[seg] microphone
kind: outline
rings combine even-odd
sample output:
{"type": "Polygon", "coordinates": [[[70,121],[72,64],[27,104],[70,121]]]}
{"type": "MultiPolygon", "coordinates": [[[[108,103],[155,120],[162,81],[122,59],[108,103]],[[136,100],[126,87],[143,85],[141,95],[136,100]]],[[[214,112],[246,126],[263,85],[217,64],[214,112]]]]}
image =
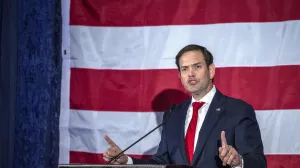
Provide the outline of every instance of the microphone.
{"type": "Polygon", "coordinates": [[[154,128],[142,137],[136,141],[132,144],[122,151],[117,155],[107,162],[107,164],[110,164],[111,162],[116,160],[126,151],[140,141],[150,134],[158,128],[165,124],[167,120],[167,119],[172,111],[173,111],[176,105],[174,104],[172,104],[168,110],[164,112],[163,118],[163,122],[156,127],[154,128]]]}

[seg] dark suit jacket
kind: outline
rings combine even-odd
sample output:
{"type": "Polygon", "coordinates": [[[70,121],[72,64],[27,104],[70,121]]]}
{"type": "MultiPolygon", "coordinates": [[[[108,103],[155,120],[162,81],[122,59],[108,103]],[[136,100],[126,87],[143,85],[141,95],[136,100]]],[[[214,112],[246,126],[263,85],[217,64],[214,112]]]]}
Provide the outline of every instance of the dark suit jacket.
{"type": "MultiPolygon", "coordinates": [[[[222,167],[221,161],[218,156],[218,149],[221,145],[220,137],[221,135],[221,131],[224,130],[228,144],[233,146],[243,158],[244,162],[244,168],[266,168],[267,166],[266,159],[263,152],[263,146],[259,127],[253,107],[242,100],[232,98],[224,95],[219,91],[217,90],[209,108],[200,131],[198,140],[192,163],[192,166],[204,168],[217,168],[222,167]]],[[[150,159],[137,159],[133,158],[133,164],[180,164],[189,165],[184,144],[184,125],[187,111],[192,99],[189,100],[178,105],[176,107],[170,114],[165,125],[163,127],[161,139],[157,153],[150,159]]]]}

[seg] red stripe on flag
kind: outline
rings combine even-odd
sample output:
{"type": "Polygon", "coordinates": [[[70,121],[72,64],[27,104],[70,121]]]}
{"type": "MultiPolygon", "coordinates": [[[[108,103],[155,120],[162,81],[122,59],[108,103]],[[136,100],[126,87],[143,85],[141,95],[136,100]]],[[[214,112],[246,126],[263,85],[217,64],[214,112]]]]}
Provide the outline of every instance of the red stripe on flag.
{"type": "MultiPolygon", "coordinates": [[[[299,168],[300,166],[300,155],[291,155],[293,154],[287,155],[281,155],[277,154],[275,155],[266,155],[267,160],[268,168],[299,168]]],[[[103,154],[99,154],[83,152],[79,152],[71,151],[70,154],[70,163],[73,164],[77,163],[92,164],[103,164],[107,163],[103,160],[103,154]]],[[[137,158],[151,158],[151,155],[129,155],[129,156],[137,158]]]]}
{"type": "MultiPolygon", "coordinates": [[[[106,164],[106,162],[103,158],[103,154],[102,153],[100,154],[84,152],[80,152],[70,151],[70,164],[80,163],[93,164],[106,164]]],[[[151,158],[151,155],[129,155],[127,156],[138,158],[151,158]]]]}
{"type": "Polygon", "coordinates": [[[268,168],[300,168],[300,155],[298,154],[296,155],[295,153],[294,155],[290,154],[282,155],[276,154],[274,155],[269,155],[265,156],[267,157],[268,168]]]}
{"type": "MultiPolygon", "coordinates": [[[[71,68],[70,91],[70,109],[103,111],[131,111],[144,112],[163,111],[167,109],[171,103],[179,103],[189,98],[184,90],[178,76],[178,72],[176,69],[160,70],[102,70],[71,68]]],[[[300,66],[277,66],[275,67],[245,67],[223,68],[217,68],[215,80],[215,84],[220,91],[227,95],[242,99],[254,106],[255,110],[291,109],[300,109],[300,99],[300,66]]]]}
{"type": "Polygon", "coordinates": [[[144,26],[167,25],[201,24],[225,23],[240,22],[268,22],[300,19],[300,13],[299,11],[300,1],[268,0],[260,1],[258,0],[254,2],[248,0],[246,1],[237,0],[225,1],[197,0],[144,0],[131,0],[131,2],[119,0],[108,1],[90,0],[71,0],[70,17],[70,25],[103,26],[144,26]]]}

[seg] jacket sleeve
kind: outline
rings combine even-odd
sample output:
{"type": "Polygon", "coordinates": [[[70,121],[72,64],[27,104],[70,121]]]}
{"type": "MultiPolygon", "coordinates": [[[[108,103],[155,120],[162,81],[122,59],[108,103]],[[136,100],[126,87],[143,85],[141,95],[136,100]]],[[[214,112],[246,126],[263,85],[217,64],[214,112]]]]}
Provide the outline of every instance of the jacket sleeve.
{"type": "Polygon", "coordinates": [[[255,112],[252,106],[247,104],[246,109],[241,111],[242,114],[236,126],[235,131],[236,134],[235,139],[235,145],[237,149],[237,152],[242,156],[244,165],[243,168],[267,168],[267,164],[266,159],[264,154],[263,143],[262,144],[260,129],[257,121],[255,112]]]}

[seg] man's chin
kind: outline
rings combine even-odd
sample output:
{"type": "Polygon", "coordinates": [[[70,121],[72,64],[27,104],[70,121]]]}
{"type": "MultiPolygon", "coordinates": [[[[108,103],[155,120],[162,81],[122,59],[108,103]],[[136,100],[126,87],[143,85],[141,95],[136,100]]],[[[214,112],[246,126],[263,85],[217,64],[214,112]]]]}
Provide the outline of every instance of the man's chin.
{"type": "Polygon", "coordinates": [[[195,85],[186,85],[185,87],[186,91],[187,91],[192,94],[198,92],[199,92],[199,86],[195,85]]]}
{"type": "Polygon", "coordinates": [[[191,88],[187,91],[193,94],[195,94],[199,92],[199,90],[195,88],[191,88]]]}

